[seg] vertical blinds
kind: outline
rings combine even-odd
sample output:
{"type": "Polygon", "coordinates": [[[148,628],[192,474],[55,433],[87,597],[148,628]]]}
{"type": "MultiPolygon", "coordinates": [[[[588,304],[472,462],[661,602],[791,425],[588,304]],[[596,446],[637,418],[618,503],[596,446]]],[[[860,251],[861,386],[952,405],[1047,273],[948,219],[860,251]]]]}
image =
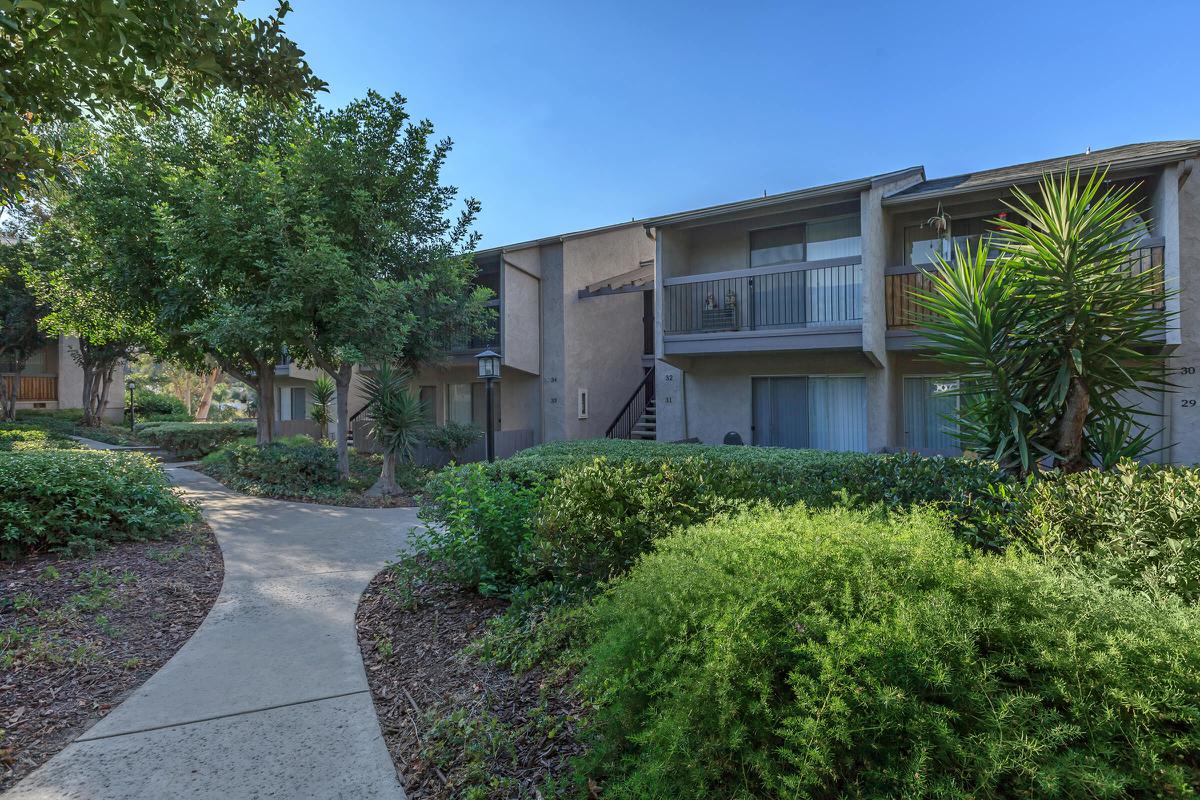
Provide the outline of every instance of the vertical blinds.
{"type": "Polygon", "coordinates": [[[753,444],[782,447],[866,451],[866,403],[865,380],[862,376],[785,376],[752,378],[753,444]]]}

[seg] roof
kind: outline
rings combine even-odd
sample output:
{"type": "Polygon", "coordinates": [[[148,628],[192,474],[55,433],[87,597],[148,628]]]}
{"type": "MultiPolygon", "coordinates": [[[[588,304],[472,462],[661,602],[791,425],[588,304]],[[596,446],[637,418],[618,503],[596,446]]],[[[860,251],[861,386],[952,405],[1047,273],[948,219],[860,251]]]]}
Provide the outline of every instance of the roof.
{"type": "Polygon", "coordinates": [[[1068,163],[1073,169],[1091,169],[1095,167],[1111,167],[1119,169],[1155,166],[1187,159],[1200,155],[1200,140],[1177,140],[1131,144],[992,169],[924,181],[894,194],[884,200],[885,204],[894,204],[923,199],[948,196],[1030,182],[1039,179],[1045,174],[1061,171],[1068,163]]]}
{"type": "Polygon", "coordinates": [[[841,193],[862,191],[880,183],[885,183],[911,175],[923,176],[923,166],[915,166],[891,172],[862,178],[771,195],[645,219],[640,222],[647,228],[660,227],[746,211],[752,211],[841,193]]]}

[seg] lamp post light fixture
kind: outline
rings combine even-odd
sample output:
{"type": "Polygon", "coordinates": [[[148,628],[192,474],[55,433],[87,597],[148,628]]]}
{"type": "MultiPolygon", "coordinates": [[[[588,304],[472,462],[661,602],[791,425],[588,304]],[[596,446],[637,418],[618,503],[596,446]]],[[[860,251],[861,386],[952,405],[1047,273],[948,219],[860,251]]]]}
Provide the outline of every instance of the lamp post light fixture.
{"type": "Polygon", "coordinates": [[[135,383],[133,378],[129,377],[126,381],[126,386],[129,396],[130,433],[132,434],[134,430],[135,420],[134,393],[135,383]]]}
{"type": "Polygon", "coordinates": [[[493,406],[493,381],[500,379],[501,363],[501,355],[489,349],[475,355],[478,365],[478,375],[485,381],[486,389],[486,459],[490,463],[495,461],[495,448],[493,406]]]}

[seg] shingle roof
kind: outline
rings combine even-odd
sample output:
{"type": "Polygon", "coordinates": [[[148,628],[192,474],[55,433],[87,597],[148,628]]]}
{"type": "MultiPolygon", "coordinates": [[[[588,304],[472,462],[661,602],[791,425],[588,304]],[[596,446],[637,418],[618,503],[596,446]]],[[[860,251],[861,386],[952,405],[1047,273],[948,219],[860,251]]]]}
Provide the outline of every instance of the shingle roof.
{"type": "Polygon", "coordinates": [[[1163,164],[1200,155],[1200,140],[1178,140],[1131,144],[1084,153],[1058,157],[960,175],[923,181],[891,196],[884,202],[893,203],[956,194],[1023,183],[1039,179],[1044,173],[1061,171],[1068,162],[1073,169],[1090,169],[1099,166],[1110,166],[1117,168],[1163,164]]]}

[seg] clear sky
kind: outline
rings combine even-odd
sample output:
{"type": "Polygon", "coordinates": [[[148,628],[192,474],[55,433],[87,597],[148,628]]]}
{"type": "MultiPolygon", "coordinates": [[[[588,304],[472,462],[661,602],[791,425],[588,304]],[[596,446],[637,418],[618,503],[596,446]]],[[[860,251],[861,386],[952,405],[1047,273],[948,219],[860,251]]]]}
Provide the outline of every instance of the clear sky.
{"type": "MultiPolygon", "coordinates": [[[[924,164],[930,178],[1139,141],[1200,138],[1200,2],[971,2],[655,2],[400,2],[396,0],[295,0],[286,27],[331,89],[324,103],[337,106],[369,90],[406,95],[413,116],[428,118],[455,143],[444,177],[484,205],[478,226],[488,247],[924,164]]],[[[247,0],[242,11],[260,16],[274,4],[268,0],[247,0]]]]}

